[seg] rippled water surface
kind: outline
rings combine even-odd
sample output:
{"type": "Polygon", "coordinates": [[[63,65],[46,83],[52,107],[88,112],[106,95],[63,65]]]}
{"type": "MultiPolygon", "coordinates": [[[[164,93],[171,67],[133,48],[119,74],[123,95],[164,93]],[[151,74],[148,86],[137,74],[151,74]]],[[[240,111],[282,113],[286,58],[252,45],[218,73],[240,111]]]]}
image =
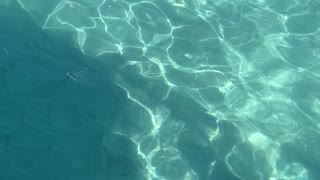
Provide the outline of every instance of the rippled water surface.
{"type": "Polygon", "coordinates": [[[247,180],[320,180],[320,0],[148,0],[1,0],[0,8],[0,180],[247,180]]]}

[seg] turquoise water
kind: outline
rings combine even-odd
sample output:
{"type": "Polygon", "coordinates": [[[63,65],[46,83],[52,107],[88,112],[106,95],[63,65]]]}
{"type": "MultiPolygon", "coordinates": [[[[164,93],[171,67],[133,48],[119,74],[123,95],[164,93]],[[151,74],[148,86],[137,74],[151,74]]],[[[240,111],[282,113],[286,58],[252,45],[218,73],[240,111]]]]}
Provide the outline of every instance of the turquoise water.
{"type": "Polygon", "coordinates": [[[0,180],[209,180],[320,180],[320,2],[316,0],[154,0],[147,1],[133,0],[1,0],[0,6],[0,180]]]}

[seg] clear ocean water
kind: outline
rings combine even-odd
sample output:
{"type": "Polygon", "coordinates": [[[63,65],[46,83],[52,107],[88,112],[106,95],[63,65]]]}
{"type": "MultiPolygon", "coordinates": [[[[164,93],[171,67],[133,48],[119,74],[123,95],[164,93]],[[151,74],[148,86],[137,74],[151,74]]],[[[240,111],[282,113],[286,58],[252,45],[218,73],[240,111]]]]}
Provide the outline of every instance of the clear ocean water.
{"type": "Polygon", "coordinates": [[[0,0],[0,180],[320,180],[320,0],[74,0],[0,0]]]}

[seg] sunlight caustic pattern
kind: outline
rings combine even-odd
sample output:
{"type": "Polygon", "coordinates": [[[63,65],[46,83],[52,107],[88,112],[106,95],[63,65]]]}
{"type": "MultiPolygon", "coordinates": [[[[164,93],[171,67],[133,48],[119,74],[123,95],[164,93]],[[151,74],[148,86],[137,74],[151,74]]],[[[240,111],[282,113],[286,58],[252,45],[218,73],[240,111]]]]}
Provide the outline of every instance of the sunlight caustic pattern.
{"type": "Polygon", "coordinates": [[[292,1],[274,0],[192,0],[188,1],[178,0],[153,0],[149,1],[135,0],[17,0],[22,8],[29,12],[35,21],[45,29],[59,29],[75,31],[75,42],[86,56],[99,56],[106,53],[119,53],[128,61],[113,81],[127,92],[127,97],[141,110],[139,118],[152,123],[152,128],[139,132],[131,133],[114,131],[130,139],[136,144],[141,160],[145,165],[147,179],[208,179],[218,172],[230,172],[234,178],[247,179],[312,179],[320,176],[308,163],[312,161],[314,166],[320,166],[320,122],[320,30],[320,2],[316,0],[296,0],[292,1]],[[293,147],[295,152],[290,152],[293,147]]]}

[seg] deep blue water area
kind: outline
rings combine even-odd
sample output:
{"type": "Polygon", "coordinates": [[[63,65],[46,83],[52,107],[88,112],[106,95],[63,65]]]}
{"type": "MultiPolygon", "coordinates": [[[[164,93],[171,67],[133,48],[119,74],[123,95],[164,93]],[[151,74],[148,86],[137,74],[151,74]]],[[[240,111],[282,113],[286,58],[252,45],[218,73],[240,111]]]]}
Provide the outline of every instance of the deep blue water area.
{"type": "MultiPolygon", "coordinates": [[[[123,90],[113,84],[108,76],[112,76],[111,68],[108,73],[107,64],[99,64],[99,59],[85,57],[80,50],[73,46],[71,42],[70,33],[66,32],[45,32],[35,24],[27,13],[19,9],[11,8],[0,8],[0,41],[1,47],[0,70],[0,175],[0,180],[65,180],[69,179],[86,180],[119,179],[123,178],[140,179],[142,166],[136,159],[136,150],[133,143],[118,135],[112,134],[109,128],[113,126],[119,118],[126,118],[126,114],[121,114],[128,105],[125,101],[126,95],[123,90]],[[105,67],[103,72],[98,69],[105,67]],[[69,78],[73,75],[75,79],[69,78]]],[[[114,54],[103,58],[121,61],[121,56],[114,54]]]]}

